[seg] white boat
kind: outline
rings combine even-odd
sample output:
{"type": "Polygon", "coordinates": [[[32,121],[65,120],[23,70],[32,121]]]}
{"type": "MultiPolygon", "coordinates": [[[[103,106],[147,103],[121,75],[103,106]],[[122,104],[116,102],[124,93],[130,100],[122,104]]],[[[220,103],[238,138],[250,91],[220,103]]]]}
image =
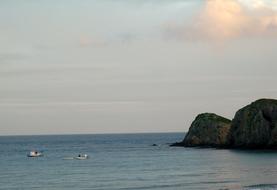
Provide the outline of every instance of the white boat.
{"type": "Polygon", "coordinates": [[[90,157],[86,154],[80,154],[76,157],[75,158],[75,159],[82,160],[88,159],[90,157]]]}
{"type": "Polygon", "coordinates": [[[26,155],[29,157],[39,157],[43,156],[42,152],[36,151],[31,151],[26,155]]]}

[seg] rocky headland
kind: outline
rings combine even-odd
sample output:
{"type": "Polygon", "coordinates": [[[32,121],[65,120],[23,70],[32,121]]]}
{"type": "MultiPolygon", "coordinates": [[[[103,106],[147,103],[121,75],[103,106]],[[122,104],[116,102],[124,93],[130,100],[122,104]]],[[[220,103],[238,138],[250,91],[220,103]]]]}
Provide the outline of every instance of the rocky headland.
{"type": "Polygon", "coordinates": [[[183,141],[172,144],[172,146],[197,147],[231,148],[254,149],[277,149],[277,100],[271,99],[260,99],[238,110],[232,120],[222,117],[213,113],[203,113],[198,115],[192,123],[183,141]]]}

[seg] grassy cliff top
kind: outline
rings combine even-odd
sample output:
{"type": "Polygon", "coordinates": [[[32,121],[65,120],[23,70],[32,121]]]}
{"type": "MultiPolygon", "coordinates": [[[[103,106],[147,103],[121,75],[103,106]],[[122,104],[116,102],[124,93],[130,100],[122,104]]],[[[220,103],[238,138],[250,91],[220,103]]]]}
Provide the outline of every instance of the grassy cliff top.
{"type": "Polygon", "coordinates": [[[198,115],[195,120],[211,120],[219,122],[228,123],[229,123],[232,121],[224,117],[218,115],[214,113],[202,113],[198,115]]]}

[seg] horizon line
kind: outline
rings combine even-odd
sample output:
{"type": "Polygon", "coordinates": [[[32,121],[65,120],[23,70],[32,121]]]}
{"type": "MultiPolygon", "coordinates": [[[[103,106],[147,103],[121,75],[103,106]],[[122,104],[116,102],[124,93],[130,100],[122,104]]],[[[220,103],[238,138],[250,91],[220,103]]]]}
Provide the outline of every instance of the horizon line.
{"type": "Polygon", "coordinates": [[[0,137],[15,137],[20,136],[18,137],[29,136],[65,136],[82,135],[122,135],[143,134],[157,134],[174,133],[187,133],[187,131],[162,131],[158,132],[125,132],[119,133],[115,132],[109,133],[63,133],[65,134],[61,133],[38,134],[13,134],[15,135],[10,134],[4,135],[0,135],[0,137]]]}

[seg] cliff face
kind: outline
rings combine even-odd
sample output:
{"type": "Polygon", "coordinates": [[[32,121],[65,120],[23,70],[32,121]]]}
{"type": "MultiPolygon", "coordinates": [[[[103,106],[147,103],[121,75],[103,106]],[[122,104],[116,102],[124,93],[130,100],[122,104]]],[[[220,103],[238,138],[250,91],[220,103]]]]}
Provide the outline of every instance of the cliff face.
{"type": "Polygon", "coordinates": [[[197,146],[206,147],[219,147],[257,149],[277,149],[277,100],[269,99],[260,99],[241,109],[236,113],[234,119],[231,121],[215,114],[206,113],[198,115],[191,125],[189,131],[183,141],[178,143],[173,144],[173,146],[180,146],[193,147],[197,146]]]}
{"type": "Polygon", "coordinates": [[[277,100],[267,99],[260,99],[245,107],[241,109],[236,113],[234,118],[232,122],[230,134],[230,144],[232,147],[243,148],[277,148],[277,100]]]}
{"type": "Polygon", "coordinates": [[[228,141],[227,137],[230,129],[231,124],[230,120],[212,113],[204,113],[198,115],[191,125],[189,131],[184,139],[181,143],[175,145],[183,146],[187,146],[191,147],[194,146],[199,146],[218,147],[225,146],[228,141]]]}

